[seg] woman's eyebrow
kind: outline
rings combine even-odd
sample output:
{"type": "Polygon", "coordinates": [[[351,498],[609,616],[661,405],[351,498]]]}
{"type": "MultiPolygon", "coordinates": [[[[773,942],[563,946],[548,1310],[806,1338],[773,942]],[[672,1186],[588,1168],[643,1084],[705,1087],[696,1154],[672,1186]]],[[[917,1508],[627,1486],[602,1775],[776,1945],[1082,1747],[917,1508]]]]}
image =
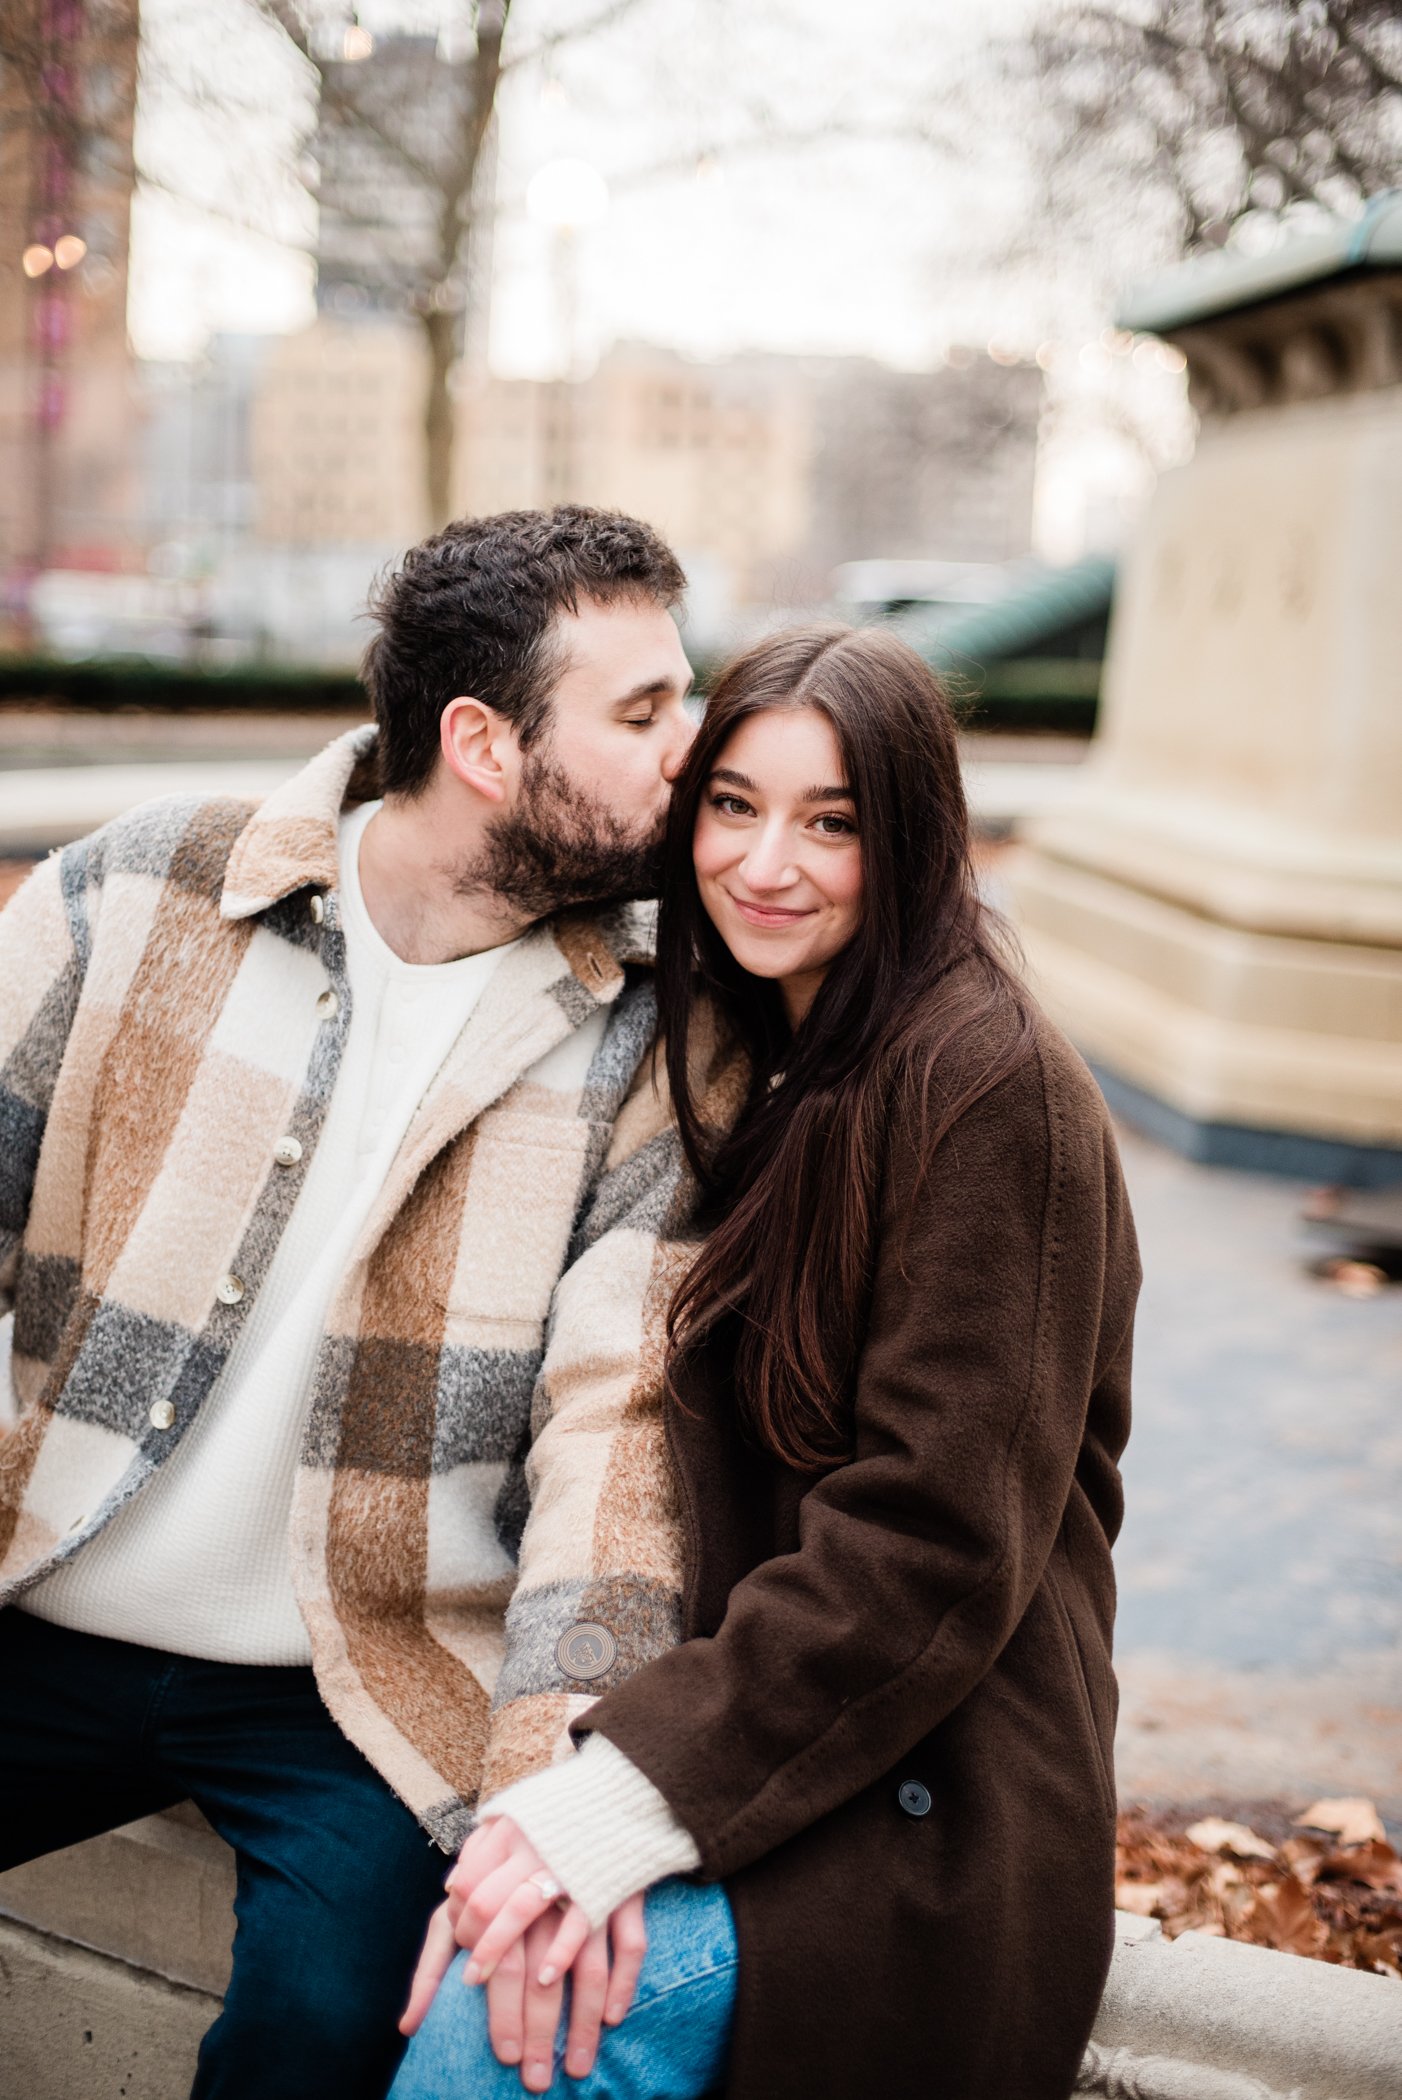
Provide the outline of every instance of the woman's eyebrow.
{"type": "MultiPolygon", "coordinates": [[[[799,800],[806,804],[839,799],[855,801],[854,792],[845,786],[830,785],[826,786],[813,786],[804,790],[799,800]]],[[[749,792],[756,792],[755,784],[751,778],[738,770],[717,767],[711,772],[710,779],[743,789],[749,792]]]]}

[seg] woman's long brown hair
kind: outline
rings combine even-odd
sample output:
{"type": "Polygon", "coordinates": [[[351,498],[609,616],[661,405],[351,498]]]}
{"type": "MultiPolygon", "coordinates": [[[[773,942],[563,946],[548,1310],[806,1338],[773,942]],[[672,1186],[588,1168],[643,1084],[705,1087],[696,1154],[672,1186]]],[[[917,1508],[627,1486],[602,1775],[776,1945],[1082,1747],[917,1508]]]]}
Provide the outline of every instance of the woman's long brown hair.
{"type": "Polygon", "coordinates": [[[668,1381],[683,1350],[720,1325],[733,1327],[735,1398],[758,1443],[799,1470],[821,1470],[851,1454],[850,1395],[866,1322],[888,1116],[899,1094],[913,1094],[926,1159],[960,1115],[1031,1053],[1030,1003],[1001,952],[1005,936],[976,891],[954,719],[936,677],[910,648],[887,630],[821,626],[770,636],[731,663],[719,679],[671,802],[659,929],[658,996],[668,1074],[684,1149],[702,1187],[709,1236],[669,1311],[668,1381]],[[741,969],[702,907],[691,854],[698,812],[723,748],[741,722],[762,711],[816,708],[833,726],[854,798],[864,881],[859,929],[832,965],[799,1029],[791,1034],[776,986],[741,969]],[[732,1131],[716,1133],[701,1121],[689,1061],[700,998],[710,998],[745,1047],[753,1067],[749,1095],[732,1131]]]}

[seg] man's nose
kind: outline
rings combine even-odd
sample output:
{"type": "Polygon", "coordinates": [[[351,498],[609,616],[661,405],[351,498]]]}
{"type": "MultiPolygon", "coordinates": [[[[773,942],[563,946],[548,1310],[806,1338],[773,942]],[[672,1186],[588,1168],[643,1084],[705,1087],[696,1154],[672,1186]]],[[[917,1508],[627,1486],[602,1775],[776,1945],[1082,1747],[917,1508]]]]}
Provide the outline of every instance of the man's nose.
{"type": "Polygon", "coordinates": [[[662,776],[669,786],[675,782],[697,733],[697,724],[682,706],[678,711],[677,719],[672,728],[668,747],[662,763],[662,776]]]}

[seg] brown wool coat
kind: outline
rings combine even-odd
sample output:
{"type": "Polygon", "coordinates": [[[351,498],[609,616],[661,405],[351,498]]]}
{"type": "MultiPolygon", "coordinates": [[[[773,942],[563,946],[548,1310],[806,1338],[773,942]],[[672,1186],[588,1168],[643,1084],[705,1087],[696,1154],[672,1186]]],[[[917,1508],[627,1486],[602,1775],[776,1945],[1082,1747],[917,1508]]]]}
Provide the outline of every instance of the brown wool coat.
{"type": "Polygon", "coordinates": [[[757,1457],[736,1432],[723,1340],[691,1361],[669,1424],[690,1532],[682,1644],[606,1695],[575,1731],[602,1730],[653,1779],[700,1846],[702,1878],[724,1880],[735,1911],[741,1962],[727,2100],[1067,2100],[1091,2028],[1111,1953],[1114,1818],[1111,1546],[1122,1512],[1117,1463],[1128,1429],[1131,1328],[1139,1271],[1131,1219],[1105,1107],[1083,1063],[1044,1020],[1034,1060],[965,1114],[919,1179],[913,1128],[897,1118],[890,1135],[871,1320],[856,1384],[856,1458],[815,1482],[757,1457]]]}

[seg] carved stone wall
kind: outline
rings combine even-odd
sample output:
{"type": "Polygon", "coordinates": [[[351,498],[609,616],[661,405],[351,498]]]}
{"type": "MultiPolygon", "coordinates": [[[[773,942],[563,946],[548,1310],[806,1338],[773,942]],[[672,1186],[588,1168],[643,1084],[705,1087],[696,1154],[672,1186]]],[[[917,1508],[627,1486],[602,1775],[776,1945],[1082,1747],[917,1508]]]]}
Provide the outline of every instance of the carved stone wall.
{"type": "Polygon", "coordinates": [[[1196,325],[1167,330],[1167,335],[1187,356],[1191,400],[1202,415],[1215,416],[1371,391],[1402,384],[1402,272],[1372,272],[1196,325]]]}
{"type": "Polygon", "coordinates": [[[1402,551],[1402,270],[1349,279],[1176,332],[1206,414],[1194,459],[1162,480],[1121,569],[1097,736],[1078,802],[1032,824],[1013,884],[1034,981],[1073,1039],[1134,1099],[1164,1108],[1163,1134],[1206,1157],[1236,1158],[1328,1180],[1402,1178],[1402,551]],[[1222,1130],[1291,1139],[1295,1151],[1202,1150],[1194,1135],[1222,1130]]]}

